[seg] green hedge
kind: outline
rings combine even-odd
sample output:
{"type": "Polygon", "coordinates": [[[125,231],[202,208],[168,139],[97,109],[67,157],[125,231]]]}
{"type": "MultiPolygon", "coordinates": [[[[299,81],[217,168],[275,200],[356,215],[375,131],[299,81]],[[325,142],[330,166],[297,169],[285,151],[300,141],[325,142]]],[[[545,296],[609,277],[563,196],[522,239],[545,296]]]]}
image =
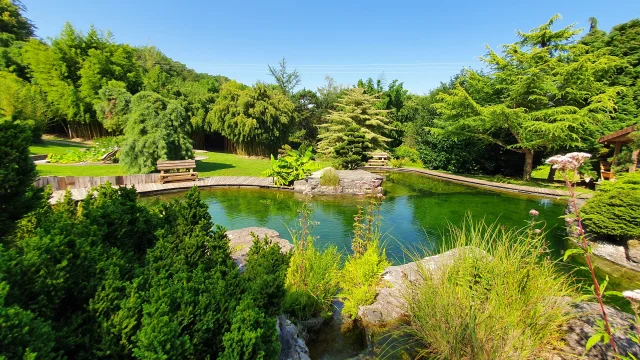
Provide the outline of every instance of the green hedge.
{"type": "Polygon", "coordinates": [[[589,199],[581,209],[581,215],[589,233],[616,240],[623,240],[631,238],[640,238],[640,173],[621,175],[616,182],[607,182],[600,187],[593,198],[589,199]]]}

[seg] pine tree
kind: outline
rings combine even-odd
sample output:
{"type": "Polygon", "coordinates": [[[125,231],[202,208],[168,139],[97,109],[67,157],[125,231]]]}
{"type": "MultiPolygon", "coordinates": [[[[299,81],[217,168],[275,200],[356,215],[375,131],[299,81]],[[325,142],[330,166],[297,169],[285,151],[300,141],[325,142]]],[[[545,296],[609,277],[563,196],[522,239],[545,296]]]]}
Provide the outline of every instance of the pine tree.
{"type": "Polygon", "coordinates": [[[359,88],[352,88],[345,91],[344,97],[336,102],[337,111],[331,110],[327,118],[327,123],[319,126],[321,134],[319,136],[318,151],[327,155],[331,154],[334,147],[346,140],[346,135],[347,129],[353,126],[357,126],[365,137],[367,143],[367,147],[374,149],[379,149],[383,150],[387,148],[387,142],[391,140],[383,135],[385,132],[394,129],[390,125],[391,121],[388,115],[389,111],[378,109],[376,105],[380,101],[376,96],[366,94],[365,89],[359,88]]]}
{"type": "Polygon", "coordinates": [[[602,134],[603,124],[611,121],[616,109],[615,103],[618,95],[623,89],[609,84],[602,80],[611,76],[622,63],[618,58],[598,52],[592,54],[585,45],[573,43],[573,39],[578,31],[571,25],[555,32],[552,27],[559,18],[557,14],[546,23],[528,33],[519,32],[521,41],[505,46],[501,55],[490,49],[483,61],[491,70],[487,78],[469,70],[464,80],[471,85],[488,80],[492,88],[498,91],[499,103],[483,104],[479,96],[470,93],[458,83],[452,91],[438,95],[438,103],[434,105],[442,116],[437,125],[447,133],[454,135],[475,136],[508,149],[525,155],[523,178],[529,180],[532,171],[534,152],[584,146],[586,141],[591,141],[602,134]]]}

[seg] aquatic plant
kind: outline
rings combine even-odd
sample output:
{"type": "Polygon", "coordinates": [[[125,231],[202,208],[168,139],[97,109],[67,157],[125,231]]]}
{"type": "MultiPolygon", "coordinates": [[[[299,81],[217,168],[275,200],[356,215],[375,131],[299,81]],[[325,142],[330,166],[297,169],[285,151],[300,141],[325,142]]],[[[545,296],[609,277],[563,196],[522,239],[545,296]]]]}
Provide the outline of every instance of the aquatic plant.
{"type": "Polygon", "coordinates": [[[300,320],[304,320],[319,315],[326,317],[330,316],[330,312],[332,301],[339,289],[338,284],[341,258],[340,254],[335,246],[331,246],[323,250],[319,250],[314,243],[314,237],[310,234],[316,224],[309,219],[313,208],[307,200],[300,211],[300,215],[297,228],[289,229],[294,244],[294,248],[290,260],[285,282],[286,292],[283,307],[284,311],[300,320]]]}
{"type": "Polygon", "coordinates": [[[320,185],[325,186],[330,186],[334,187],[340,185],[340,180],[339,176],[334,168],[327,168],[322,174],[320,178],[320,185]]]}
{"type": "Polygon", "coordinates": [[[359,307],[371,304],[375,299],[376,294],[381,282],[381,276],[385,269],[391,263],[387,260],[385,248],[381,246],[380,215],[381,196],[371,196],[366,207],[360,206],[358,212],[354,218],[354,231],[352,241],[353,254],[348,257],[341,274],[340,283],[341,291],[339,295],[344,301],[343,313],[353,318],[357,317],[359,307]]]}
{"type": "Polygon", "coordinates": [[[297,180],[303,179],[314,170],[317,169],[317,164],[312,160],[313,154],[313,150],[311,146],[307,147],[301,146],[297,151],[293,150],[287,150],[286,155],[280,156],[276,160],[271,154],[271,168],[266,170],[263,175],[267,177],[273,177],[275,185],[285,186],[290,185],[297,180]]]}
{"type": "Polygon", "coordinates": [[[462,359],[526,359],[551,346],[562,337],[562,326],[566,319],[569,303],[561,298],[573,294],[570,278],[565,274],[557,271],[555,264],[548,255],[542,232],[536,219],[536,212],[532,214],[529,226],[522,229],[507,229],[495,223],[475,222],[468,218],[458,227],[451,227],[447,238],[441,248],[442,252],[455,249],[438,267],[432,268],[416,261],[420,281],[409,284],[403,295],[407,303],[408,325],[402,326],[397,338],[410,341],[407,346],[415,349],[417,358],[462,359]]]}

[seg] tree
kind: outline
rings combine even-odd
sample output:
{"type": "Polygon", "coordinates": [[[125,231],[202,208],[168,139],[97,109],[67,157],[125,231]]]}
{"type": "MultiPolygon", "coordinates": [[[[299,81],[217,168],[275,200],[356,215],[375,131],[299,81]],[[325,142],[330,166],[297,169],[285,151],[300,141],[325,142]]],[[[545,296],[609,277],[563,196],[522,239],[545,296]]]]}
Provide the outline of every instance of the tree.
{"type": "Polygon", "coordinates": [[[31,131],[27,126],[9,121],[0,121],[0,240],[14,228],[14,223],[31,210],[37,201],[39,192],[35,190],[34,183],[37,174],[34,163],[29,156],[29,146],[31,142],[31,131]]]}
{"type": "Polygon", "coordinates": [[[234,81],[230,81],[222,86],[219,96],[207,117],[213,131],[217,131],[234,142],[237,152],[241,154],[254,155],[262,155],[275,154],[278,148],[287,140],[294,122],[294,105],[289,98],[278,89],[262,83],[257,83],[252,87],[248,87],[234,81]]]}
{"type": "Polygon", "coordinates": [[[284,57],[279,64],[279,68],[273,67],[269,64],[268,67],[269,72],[276,82],[276,83],[282,90],[285,94],[290,95],[292,94],[294,89],[299,85],[301,81],[300,76],[297,70],[290,72],[287,71],[286,61],[284,57]]]}
{"type": "Polygon", "coordinates": [[[7,43],[14,40],[20,41],[24,41],[34,36],[35,31],[35,27],[32,22],[23,15],[27,8],[18,0],[0,0],[0,46],[7,46],[7,43]]]}
{"type": "Polygon", "coordinates": [[[344,140],[335,147],[333,155],[336,159],[337,166],[342,169],[352,170],[358,168],[363,165],[368,159],[367,151],[371,150],[369,144],[361,130],[358,126],[349,126],[344,133],[344,140]]]}
{"type": "Polygon", "coordinates": [[[366,94],[364,89],[360,88],[352,88],[345,91],[344,97],[337,102],[337,110],[328,112],[327,120],[327,124],[323,124],[318,127],[321,129],[319,137],[320,141],[318,145],[319,151],[328,155],[332,152],[333,147],[345,141],[347,138],[345,134],[350,127],[357,126],[365,137],[367,143],[367,147],[374,149],[387,149],[386,143],[391,140],[383,135],[384,132],[394,129],[389,125],[390,121],[387,110],[376,109],[376,105],[379,100],[376,96],[366,94]]]}
{"type": "Polygon", "coordinates": [[[189,128],[189,121],[184,110],[176,101],[168,100],[153,92],[140,92],[131,98],[131,109],[124,133],[125,137],[121,159],[122,164],[128,173],[147,173],[155,169],[158,160],[179,160],[193,158],[191,139],[187,135],[189,128]]]}
{"type": "Polygon", "coordinates": [[[248,299],[244,299],[235,310],[230,331],[224,334],[224,340],[225,350],[219,359],[230,360],[255,360],[277,359],[280,352],[280,344],[278,340],[278,333],[275,318],[268,318],[248,299]]]}
{"type": "Polygon", "coordinates": [[[347,86],[340,84],[336,84],[334,79],[331,76],[327,75],[325,77],[326,85],[322,87],[318,87],[317,91],[319,98],[319,105],[320,109],[324,112],[328,112],[330,110],[336,110],[336,104],[347,88],[347,86]]]}
{"type": "Polygon", "coordinates": [[[98,98],[92,102],[96,113],[97,119],[101,122],[105,129],[116,134],[120,134],[124,130],[130,108],[131,99],[131,95],[126,89],[126,84],[116,81],[110,81],[107,85],[101,88],[98,93],[98,98]]]}
{"type": "Polygon", "coordinates": [[[317,138],[318,130],[317,126],[321,123],[322,117],[324,113],[320,106],[320,99],[316,93],[310,90],[303,89],[293,94],[292,99],[295,105],[294,113],[296,116],[296,126],[290,137],[291,141],[304,145],[314,144],[317,138]]]}
{"type": "Polygon", "coordinates": [[[465,81],[473,85],[487,81],[498,93],[499,103],[483,104],[480,96],[472,94],[459,84],[449,92],[438,95],[439,102],[434,105],[442,116],[437,125],[447,133],[478,137],[484,140],[525,155],[523,178],[530,179],[535,151],[541,151],[582,146],[585,139],[597,138],[602,132],[602,124],[610,121],[615,112],[616,95],[623,89],[619,87],[611,87],[605,82],[600,80],[614,73],[620,62],[617,58],[600,53],[589,53],[587,46],[572,43],[577,32],[572,25],[554,32],[551,28],[559,18],[557,14],[546,23],[527,33],[519,32],[521,41],[505,46],[501,55],[492,50],[482,59],[492,71],[486,77],[472,71],[468,72],[465,81]]]}

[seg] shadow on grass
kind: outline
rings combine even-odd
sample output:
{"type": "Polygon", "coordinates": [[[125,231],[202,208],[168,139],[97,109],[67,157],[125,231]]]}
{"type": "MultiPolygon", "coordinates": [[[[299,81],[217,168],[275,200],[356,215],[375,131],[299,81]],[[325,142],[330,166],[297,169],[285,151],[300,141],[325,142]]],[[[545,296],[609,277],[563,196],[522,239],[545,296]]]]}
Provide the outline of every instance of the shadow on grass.
{"type": "Polygon", "coordinates": [[[226,163],[210,162],[196,161],[196,171],[199,172],[213,172],[225,169],[229,169],[237,167],[236,166],[226,163]]]}

